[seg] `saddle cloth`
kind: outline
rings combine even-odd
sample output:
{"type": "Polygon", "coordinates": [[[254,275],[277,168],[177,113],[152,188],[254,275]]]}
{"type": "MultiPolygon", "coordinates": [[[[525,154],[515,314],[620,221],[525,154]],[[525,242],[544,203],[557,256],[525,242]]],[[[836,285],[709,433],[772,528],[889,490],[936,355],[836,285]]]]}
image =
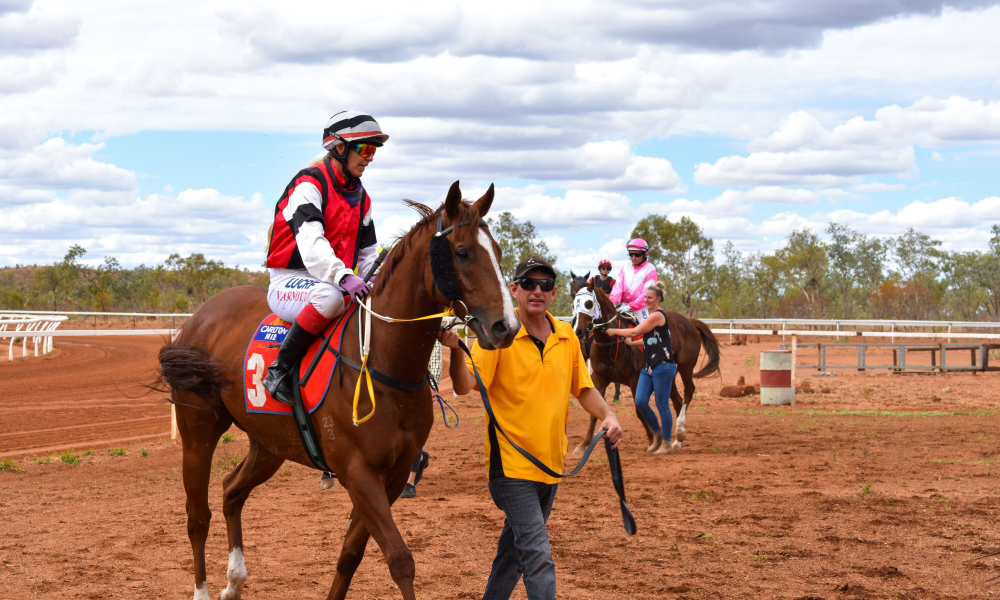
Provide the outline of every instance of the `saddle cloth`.
{"type": "MultiPolygon", "coordinates": [[[[247,411],[251,413],[285,415],[292,415],[292,407],[272,398],[262,383],[268,367],[274,360],[289,329],[290,324],[271,313],[260,322],[247,349],[244,364],[244,388],[247,411]]],[[[309,369],[326,338],[330,338],[329,349],[339,351],[346,325],[358,307],[352,301],[344,313],[328,325],[301,359],[298,376],[306,381],[300,390],[305,409],[311,414],[321,404],[328,390],[330,381],[340,356],[324,349],[310,374],[309,369]]]]}

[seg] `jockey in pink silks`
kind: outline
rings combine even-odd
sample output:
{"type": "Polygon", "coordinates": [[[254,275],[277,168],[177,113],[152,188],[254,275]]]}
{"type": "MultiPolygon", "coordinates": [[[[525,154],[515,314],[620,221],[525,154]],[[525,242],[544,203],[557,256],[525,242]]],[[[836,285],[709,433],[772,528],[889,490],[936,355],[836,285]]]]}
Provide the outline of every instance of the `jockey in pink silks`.
{"type": "Polygon", "coordinates": [[[611,292],[610,299],[615,305],[619,305],[619,311],[630,310],[635,314],[638,324],[650,315],[645,305],[644,296],[645,289],[655,284],[657,280],[656,268],[647,259],[648,245],[642,238],[637,238],[628,243],[627,248],[630,258],[631,264],[623,267],[611,292]]]}

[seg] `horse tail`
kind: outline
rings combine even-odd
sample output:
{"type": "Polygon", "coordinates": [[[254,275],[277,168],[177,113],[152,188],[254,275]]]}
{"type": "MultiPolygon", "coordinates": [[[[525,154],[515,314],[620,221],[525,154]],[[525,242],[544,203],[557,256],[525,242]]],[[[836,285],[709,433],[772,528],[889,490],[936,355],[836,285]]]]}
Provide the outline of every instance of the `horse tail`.
{"type": "MultiPolygon", "coordinates": [[[[160,365],[158,378],[154,388],[165,392],[164,384],[174,391],[192,392],[213,407],[225,407],[220,393],[232,382],[225,376],[231,366],[202,348],[181,344],[167,344],[161,348],[158,356],[160,365]]],[[[177,402],[172,397],[171,402],[177,402]]]]}
{"type": "Polygon", "coordinates": [[[693,374],[693,378],[705,378],[717,373],[721,373],[720,368],[720,346],[716,337],[707,324],[695,318],[690,318],[691,322],[698,330],[701,337],[703,347],[708,356],[709,360],[701,370],[693,374]]]}

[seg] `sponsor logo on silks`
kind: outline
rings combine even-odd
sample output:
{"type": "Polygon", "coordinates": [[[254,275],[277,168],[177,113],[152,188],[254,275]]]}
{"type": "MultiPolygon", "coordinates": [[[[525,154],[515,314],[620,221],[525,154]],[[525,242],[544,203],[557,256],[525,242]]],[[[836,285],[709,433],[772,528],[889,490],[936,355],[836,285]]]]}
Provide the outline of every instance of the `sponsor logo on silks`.
{"type": "Polygon", "coordinates": [[[271,341],[277,343],[282,343],[290,328],[284,326],[271,324],[271,325],[264,324],[259,327],[253,339],[256,341],[271,341]]]}
{"type": "Polygon", "coordinates": [[[319,281],[310,279],[296,278],[291,278],[282,286],[286,289],[305,289],[307,290],[316,285],[319,281]]]}

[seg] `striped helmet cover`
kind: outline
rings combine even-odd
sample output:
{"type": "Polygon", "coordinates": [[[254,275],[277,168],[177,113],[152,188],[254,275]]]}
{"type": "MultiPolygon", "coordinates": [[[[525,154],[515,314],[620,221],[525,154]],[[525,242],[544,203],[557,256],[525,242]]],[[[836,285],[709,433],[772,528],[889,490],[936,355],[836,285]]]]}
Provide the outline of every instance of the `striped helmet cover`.
{"type": "Polygon", "coordinates": [[[328,151],[341,142],[337,136],[348,142],[368,140],[380,146],[390,137],[383,133],[375,119],[369,115],[356,110],[338,112],[329,119],[323,133],[323,145],[328,151]]]}

